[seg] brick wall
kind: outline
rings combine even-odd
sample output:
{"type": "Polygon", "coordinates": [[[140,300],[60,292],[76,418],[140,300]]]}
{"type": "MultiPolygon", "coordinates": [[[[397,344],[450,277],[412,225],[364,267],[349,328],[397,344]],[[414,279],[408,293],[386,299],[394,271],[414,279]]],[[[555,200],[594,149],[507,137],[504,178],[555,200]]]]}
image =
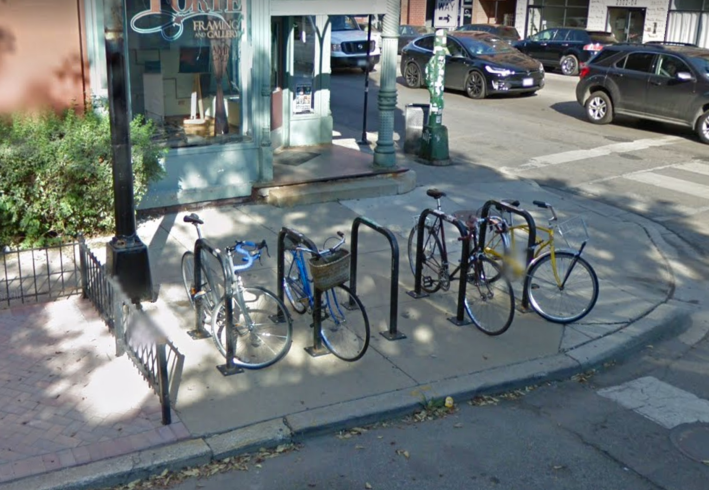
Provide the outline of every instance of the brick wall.
{"type": "Polygon", "coordinates": [[[418,25],[425,25],[426,23],[427,2],[430,0],[402,0],[401,11],[401,24],[418,25]]]}

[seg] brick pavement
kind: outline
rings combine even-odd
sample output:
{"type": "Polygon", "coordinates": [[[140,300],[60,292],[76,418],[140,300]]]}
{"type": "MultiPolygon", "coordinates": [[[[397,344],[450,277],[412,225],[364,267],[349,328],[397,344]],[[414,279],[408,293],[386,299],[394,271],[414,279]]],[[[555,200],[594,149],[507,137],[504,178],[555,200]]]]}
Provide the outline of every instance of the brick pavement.
{"type": "Polygon", "coordinates": [[[87,463],[189,438],[189,433],[173,411],[171,426],[162,426],[160,401],[126,356],[115,358],[115,345],[113,337],[90,303],[78,297],[48,303],[22,306],[0,311],[0,484],[23,477],[87,463]]]}

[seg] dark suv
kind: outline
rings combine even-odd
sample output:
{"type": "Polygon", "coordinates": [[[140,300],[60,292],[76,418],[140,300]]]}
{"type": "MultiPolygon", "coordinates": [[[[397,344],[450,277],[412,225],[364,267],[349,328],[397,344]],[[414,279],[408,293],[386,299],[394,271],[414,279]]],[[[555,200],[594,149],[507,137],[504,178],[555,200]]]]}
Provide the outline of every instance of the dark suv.
{"type": "Polygon", "coordinates": [[[523,40],[513,44],[517,49],[539,61],[546,67],[560,68],[564,75],[577,75],[580,67],[607,45],[619,43],[612,33],[600,31],[590,31],[580,28],[557,27],[542,31],[523,40]]]}
{"type": "Polygon", "coordinates": [[[588,119],[595,124],[609,124],[616,115],[624,115],[687,126],[694,129],[703,143],[709,144],[709,50],[695,47],[667,45],[629,45],[608,46],[582,68],[576,90],[577,101],[585,108],[588,119]]]}

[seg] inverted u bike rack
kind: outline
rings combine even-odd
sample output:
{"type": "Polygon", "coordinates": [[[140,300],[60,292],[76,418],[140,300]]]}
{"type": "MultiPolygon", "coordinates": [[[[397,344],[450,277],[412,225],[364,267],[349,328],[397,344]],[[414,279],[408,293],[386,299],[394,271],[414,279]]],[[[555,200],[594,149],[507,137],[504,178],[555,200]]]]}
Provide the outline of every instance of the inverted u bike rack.
{"type": "MultiPolygon", "coordinates": [[[[415,271],[415,289],[406,293],[416,299],[428,296],[428,293],[422,292],[421,286],[422,276],[424,237],[424,233],[427,216],[433,215],[445,222],[451,223],[458,229],[461,237],[467,237],[469,233],[468,229],[462,221],[455,217],[438,210],[429,208],[423,211],[419,217],[417,228],[417,245],[415,271]]],[[[468,260],[470,253],[470,240],[462,240],[462,245],[459,274],[459,286],[456,316],[448,319],[451,322],[459,326],[467,325],[471,322],[465,318],[465,300],[466,280],[468,269],[468,260]]],[[[448,264],[447,251],[445,247],[441,251],[444,264],[448,264]]]]}
{"type": "MultiPolygon", "coordinates": [[[[277,294],[280,301],[285,303],[284,277],[285,271],[285,241],[286,237],[292,241],[295,246],[302,245],[311,250],[318,250],[314,242],[301,233],[283,226],[279,233],[277,247],[277,294]]],[[[313,290],[314,301],[312,319],[313,317],[313,345],[304,349],[313,357],[319,357],[331,353],[322,345],[321,329],[322,291],[314,287],[313,290]]]]}
{"type": "Polygon", "coordinates": [[[351,233],[351,245],[350,282],[350,288],[356,297],[357,293],[358,238],[360,225],[364,224],[374,230],[383,235],[388,239],[392,252],[391,266],[390,295],[390,312],[389,327],[388,331],[380,332],[383,337],[391,341],[405,339],[407,336],[397,330],[398,303],[399,248],[398,243],[396,238],[391,231],[383,227],[370,219],[358,216],[353,222],[351,233]]]}
{"type": "MultiPolygon", "coordinates": [[[[195,330],[188,332],[193,339],[202,339],[211,337],[210,333],[203,328],[204,307],[202,291],[202,251],[205,250],[219,261],[221,265],[224,279],[225,298],[230,298],[233,292],[232,287],[233,272],[230,268],[226,259],[218,248],[213,247],[207,239],[201,238],[195,242],[194,252],[195,262],[194,282],[196,290],[194,295],[195,305],[195,330]]],[[[241,373],[244,371],[234,363],[235,354],[234,349],[236,334],[234,330],[233,312],[232,301],[225,301],[226,343],[226,363],[216,368],[225,376],[241,373]]]]}
{"type": "MultiPolygon", "coordinates": [[[[530,264],[534,258],[534,252],[536,245],[536,226],[535,221],[531,214],[524,209],[514,206],[507,202],[494,200],[488,200],[481,209],[480,214],[482,218],[488,218],[490,208],[494,206],[499,211],[503,211],[521,216],[525,219],[529,230],[528,237],[528,241],[526,251],[526,267],[530,264]]],[[[523,294],[521,306],[526,311],[529,307],[529,301],[528,294],[523,294]]],[[[487,226],[483,226],[481,231],[480,238],[480,243],[484,245],[486,241],[487,226]]]]}

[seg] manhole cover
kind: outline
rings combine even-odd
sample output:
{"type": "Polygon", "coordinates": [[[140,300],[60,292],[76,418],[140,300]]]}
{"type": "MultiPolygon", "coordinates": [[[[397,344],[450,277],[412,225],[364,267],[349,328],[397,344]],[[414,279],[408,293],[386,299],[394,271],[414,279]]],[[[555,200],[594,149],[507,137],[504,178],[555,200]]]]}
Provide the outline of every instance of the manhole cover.
{"type": "Polygon", "coordinates": [[[670,439],[674,446],[687,457],[699,462],[709,461],[709,424],[703,423],[696,423],[694,424],[685,424],[675,427],[670,433],[670,439]]]}

